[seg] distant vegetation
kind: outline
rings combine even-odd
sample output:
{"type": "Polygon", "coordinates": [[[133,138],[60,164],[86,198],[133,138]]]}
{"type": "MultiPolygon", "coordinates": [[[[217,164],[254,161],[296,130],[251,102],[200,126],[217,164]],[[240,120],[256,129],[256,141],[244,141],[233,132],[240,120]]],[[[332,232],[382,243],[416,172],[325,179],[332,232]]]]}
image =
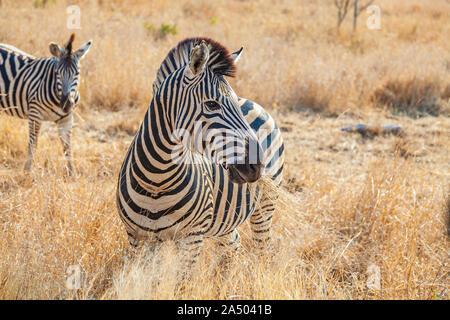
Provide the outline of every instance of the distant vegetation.
{"type": "Polygon", "coordinates": [[[23,173],[28,128],[26,121],[0,115],[0,299],[85,299],[89,298],[220,299],[449,299],[448,257],[450,221],[450,138],[450,2],[445,0],[374,0],[381,9],[381,30],[368,30],[365,24],[368,14],[363,10],[359,15],[357,29],[353,29],[352,6],[336,32],[337,13],[334,0],[295,0],[275,1],[185,0],[109,0],[46,1],[0,0],[0,43],[8,43],[36,56],[49,57],[48,43],[65,41],[72,32],[76,32],[75,47],[93,38],[90,54],[81,62],[80,104],[76,110],[73,140],[76,175],[72,180],[66,178],[57,129],[48,123],[42,127],[33,172],[23,173]],[[199,35],[214,38],[232,51],[245,47],[234,78],[228,79],[238,95],[256,101],[267,109],[277,121],[285,141],[286,167],[281,199],[274,217],[272,247],[263,258],[256,256],[247,224],[240,229],[244,249],[225,263],[215,240],[208,241],[201,255],[196,275],[183,293],[176,290],[174,279],[179,264],[174,246],[170,242],[153,252],[131,249],[117,211],[115,197],[119,169],[152,97],[152,84],[158,68],[170,49],[183,39],[199,35]],[[393,123],[402,127],[402,135],[371,134],[369,139],[357,133],[340,131],[345,127],[366,124],[377,128],[393,123]],[[74,3],[81,8],[81,30],[66,29],[67,6],[74,3]],[[79,266],[84,284],[77,290],[66,289],[70,266],[79,266]]]}
{"type": "Polygon", "coordinates": [[[146,22],[143,22],[143,25],[146,30],[150,33],[154,34],[156,38],[160,39],[164,39],[167,35],[172,34],[170,35],[175,35],[178,33],[176,25],[166,24],[161,24],[161,28],[157,29],[152,25],[146,22]]]}

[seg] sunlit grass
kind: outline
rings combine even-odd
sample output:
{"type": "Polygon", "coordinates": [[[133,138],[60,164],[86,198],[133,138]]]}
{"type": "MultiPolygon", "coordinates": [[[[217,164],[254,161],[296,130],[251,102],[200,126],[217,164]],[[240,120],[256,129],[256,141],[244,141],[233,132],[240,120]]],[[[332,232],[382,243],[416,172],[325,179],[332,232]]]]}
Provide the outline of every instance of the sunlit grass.
{"type": "MultiPolygon", "coordinates": [[[[82,63],[81,103],[76,115],[73,142],[76,173],[72,179],[64,177],[64,162],[56,128],[51,124],[43,125],[32,173],[22,172],[27,150],[27,122],[0,115],[0,299],[172,299],[183,298],[206,299],[449,299],[449,267],[448,212],[450,167],[450,121],[448,117],[450,78],[449,3],[438,1],[431,7],[420,1],[377,1],[382,9],[382,29],[377,31],[366,30],[362,14],[357,34],[351,34],[351,23],[344,23],[339,36],[335,35],[335,15],[332,2],[285,1],[276,7],[269,1],[136,1],[77,1],[82,10],[82,30],[77,30],[76,47],[93,38],[93,47],[82,63]],[[174,243],[163,244],[157,251],[130,249],[115,203],[115,190],[119,168],[152,96],[152,83],[158,67],[170,48],[181,39],[199,35],[211,36],[232,50],[245,46],[237,77],[230,82],[239,95],[259,102],[273,114],[282,131],[286,144],[285,179],[274,220],[271,247],[261,258],[255,254],[248,225],[241,226],[242,250],[226,261],[214,240],[207,241],[192,279],[183,293],[177,290],[175,279],[180,267],[174,243]],[[378,125],[397,123],[403,127],[404,136],[378,136],[370,139],[339,131],[343,127],[359,123],[378,125]],[[71,290],[66,287],[69,266],[78,265],[84,277],[80,289],[71,290]],[[155,37],[143,26],[144,22],[154,26],[176,25],[177,32],[155,37]],[[380,271],[379,288],[371,288],[366,282],[374,265],[380,271]],[[422,108],[424,100],[434,98],[440,109],[436,114],[422,108]],[[423,117],[416,120],[416,110],[423,117]]],[[[4,1],[0,10],[0,42],[9,43],[38,56],[48,56],[48,42],[64,42],[72,31],[66,30],[66,2],[57,0],[37,9],[28,1],[4,1]]]]}

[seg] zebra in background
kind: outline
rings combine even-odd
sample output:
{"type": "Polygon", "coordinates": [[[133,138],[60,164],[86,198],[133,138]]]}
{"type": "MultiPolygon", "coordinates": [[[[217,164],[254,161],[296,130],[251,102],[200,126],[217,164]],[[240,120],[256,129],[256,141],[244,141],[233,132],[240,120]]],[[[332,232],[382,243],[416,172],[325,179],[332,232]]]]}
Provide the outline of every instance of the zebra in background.
{"type": "Polygon", "coordinates": [[[36,58],[10,45],[0,43],[0,110],[8,115],[28,119],[29,127],[28,157],[24,169],[30,171],[37,144],[40,127],[43,121],[52,121],[57,124],[60,138],[63,146],[64,155],[68,162],[67,169],[70,175],[73,170],[73,161],[70,141],[73,123],[73,108],[79,100],[80,96],[78,91],[80,67],[80,60],[88,53],[92,40],[76,51],[71,50],[75,36],[73,33],[63,49],[53,42],[49,46],[53,58],[36,58]]]}
{"type": "Polygon", "coordinates": [[[181,42],[171,50],[159,68],[153,87],[153,98],[138,132],[131,144],[121,168],[118,181],[117,196],[118,211],[125,226],[131,245],[136,246],[144,239],[153,244],[167,240],[175,240],[179,248],[184,250],[183,263],[190,264],[195,262],[200,252],[204,238],[215,237],[234,247],[238,247],[240,238],[236,228],[249,218],[254,237],[261,249],[265,247],[269,239],[274,204],[273,199],[269,199],[255,182],[265,173],[279,185],[282,179],[283,159],[283,142],[276,124],[262,107],[248,100],[238,98],[225,78],[235,74],[235,64],[243,49],[231,54],[219,43],[207,38],[192,38],[181,42]]]}

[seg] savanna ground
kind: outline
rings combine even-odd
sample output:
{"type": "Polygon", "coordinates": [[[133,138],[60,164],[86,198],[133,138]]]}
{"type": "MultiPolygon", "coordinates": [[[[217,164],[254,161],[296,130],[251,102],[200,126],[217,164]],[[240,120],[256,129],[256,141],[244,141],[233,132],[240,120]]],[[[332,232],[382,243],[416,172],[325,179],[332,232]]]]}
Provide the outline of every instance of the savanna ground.
{"type": "Polygon", "coordinates": [[[93,38],[93,46],[82,64],[81,101],[76,113],[73,144],[77,176],[64,179],[64,163],[56,129],[49,123],[42,130],[32,173],[23,173],[27,147],[27,122],[0,115],[0,299],[124,299],[128,298],[163,299],[181,298],[214,299],[448,299],[450,283],[449,251],[450,101],[450,3],[444,0],[426,1],[374,1],[381,9],[381,30],[369,30],[366,26],[367,13],[361,13],[357,31],[353,33],[350,14],[338,34],[335,27],[337,13],[331,0],[313,1],[108,1],[22,1],[2,0],[0,8],[0,42],[11,44],[37,56],[49,56],[48,42],[66,42],[72,30],[66,28],[67,6],[74,3],[81,8],[81,30],[76,30],[76,47],[93,38]],[[184,38],[201,35],[218,40],[231,50],[245,46],[236,77],[231,82],[236,92],[265,106],[279,124],[285,141],[286,166],[281,198],[274,218],[272,247],[263,258],[255,256],[247,225],[242,226],[243,250],[233,257],[226,268],[222,265],[215,241],[208,241],[200,257],[197,272],[183,294],[176,290],[177,255],[174,244],[168,242],[155,252],[131,252],[115,204],[115,190],[118,171],[127,149],[151,99],[151,86],[158,66],[171,47],[184,38]],[[365,138],[356,133],[340,132],[341,128],[359,123],[378,125],[396,123],[403,127],[403,135],[365,138]],[[84,275],[80,290],[71,290],[65,286],[74,264],[84,275]]]}

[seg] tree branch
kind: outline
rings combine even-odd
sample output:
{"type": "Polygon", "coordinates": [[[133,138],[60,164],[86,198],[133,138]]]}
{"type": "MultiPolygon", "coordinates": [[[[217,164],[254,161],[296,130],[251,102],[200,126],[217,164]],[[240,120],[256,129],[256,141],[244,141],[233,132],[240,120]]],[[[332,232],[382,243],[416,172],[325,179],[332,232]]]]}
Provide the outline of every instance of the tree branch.
{"type": "Polygon", "coordinates": [[[359,8],[359,10],[358,15],[373,3],[376,0],[369,0],[366,4],[359,8]]]}

